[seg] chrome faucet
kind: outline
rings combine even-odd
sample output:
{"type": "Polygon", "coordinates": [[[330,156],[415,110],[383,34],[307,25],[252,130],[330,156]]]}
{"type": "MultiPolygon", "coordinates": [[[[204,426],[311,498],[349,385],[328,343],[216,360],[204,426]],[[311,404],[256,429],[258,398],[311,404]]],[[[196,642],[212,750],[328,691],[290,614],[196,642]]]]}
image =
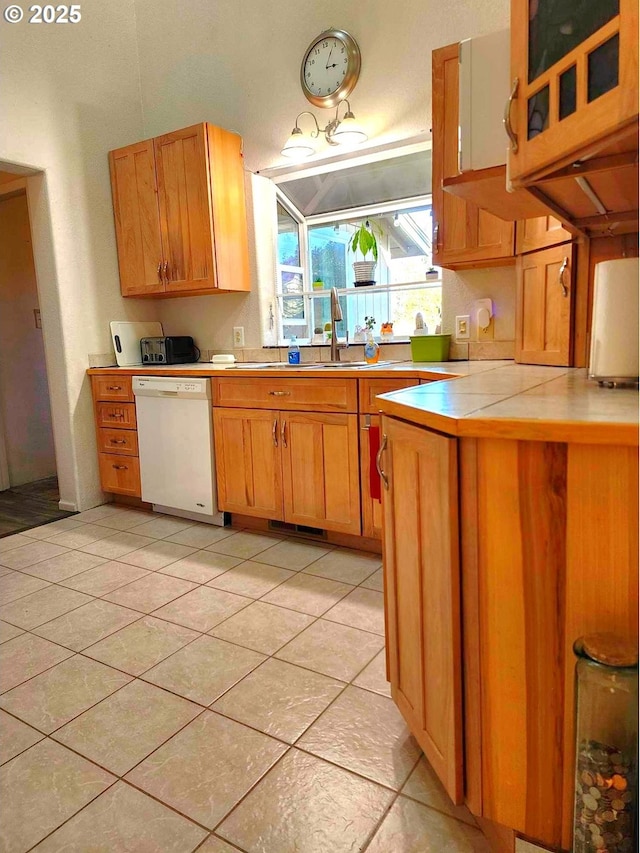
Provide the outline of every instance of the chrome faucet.
{"type": "Polygon", "coordinates": [[[340,354],[339,350],[348,348],[348,330],[346,334],[346,341],[343,345],[338,343],[337,338],[336,323],[343,321],[343,315],[338,296],[337,290],[334,286],[331,290],[330,302],[331,300],[331,343],[330,358],[331,362],[340,362],[340,354]]]}

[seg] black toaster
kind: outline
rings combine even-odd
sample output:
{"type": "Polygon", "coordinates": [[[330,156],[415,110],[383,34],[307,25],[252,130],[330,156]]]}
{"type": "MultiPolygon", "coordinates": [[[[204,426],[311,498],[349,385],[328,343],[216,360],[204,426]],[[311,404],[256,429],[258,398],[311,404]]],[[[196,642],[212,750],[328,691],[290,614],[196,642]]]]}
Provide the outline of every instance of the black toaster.
{"type": "Polygon", "coordinates": [[[193,338],[189,336],[160,336],[143,338],[140,340],[142,360],[143,364],[165,365],[195,363],[198,359],[200,353],[194,342],[193,338]]]}

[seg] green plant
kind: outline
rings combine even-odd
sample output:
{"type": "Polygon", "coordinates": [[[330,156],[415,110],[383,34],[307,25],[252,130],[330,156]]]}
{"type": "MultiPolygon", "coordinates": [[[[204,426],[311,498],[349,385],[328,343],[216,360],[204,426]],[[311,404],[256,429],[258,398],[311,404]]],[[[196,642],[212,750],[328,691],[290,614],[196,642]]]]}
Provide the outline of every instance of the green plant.
{"type": "Polygon", "coordinates": [[[351,248],[353,252],[360,250],[365,260],[368,253],[372,253],[374,261],[378,261],[378,247],[377,240],[374,229],[381,235],[382,233],[380,229],[366,220],[356,231],[351,239],[351,248]]]}
{"type": "Polygon", "coordinates": [[[365,316],[364,322],[367,329],[371,331],[374,327],[376,325],[376,321],[374,317],[370,316],[365,316]]]}

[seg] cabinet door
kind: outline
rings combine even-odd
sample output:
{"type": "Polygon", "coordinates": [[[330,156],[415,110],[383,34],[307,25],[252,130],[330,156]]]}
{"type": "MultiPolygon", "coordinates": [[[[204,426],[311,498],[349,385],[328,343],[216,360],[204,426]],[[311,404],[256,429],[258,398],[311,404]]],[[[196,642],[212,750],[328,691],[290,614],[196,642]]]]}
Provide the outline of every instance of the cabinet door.
{"type": "Polygon", "coordinates": [[[571,0],[539,0],[534,4],[511,0],[511,81],[518,80],[518,89],[511,110],[511,122],[517,138],[517,151],[511,149],[509,157],[510,176],[513,183],[522,185],[533,182],[536,178],[572,163],[601,140],[632,126],[638,114],[638,0],[605,0],[579,4],[571,0]]]}
{"type": "Polygon", "coordinates": [[[568,366],[572,364],[572,345],[573,265],[573,244],[563,244],[558,246],[519,257],[517,267],[516,338],[516,361],[522,363],[547,365],[568,366]]]}
{"type": "Polygon", "coordinates": [[[154,140],[158,180],[158,194],[165,268],[163,268],[166,293],[215,289],[216,284],[206,131],[206,125],[201,124],[167,134],[154,140]]]}
{"type": "Polygon", "coordinates": [[[362,507],[362,536],[381,540],[383,521],[381,495],[382,485],[375,466],[375,459],[380,443],[381,416],[377,415],[359,415],[360,431],[360,463],[362,507]]]}
{"type": "Polygon", "coordinates": [[[456,440],[383,416],[382,429],[387,443],[381,462],[390,484],[383,494],[385,528],[384,545],[385,611],[388,630],[387,640],[392,697],[452,800],[459,804],[463,798],[463,766],[460,603],[457,462],[456,440]]]}
{"type": "Polygon", "coordinates": [[[248,240],[246,213],[242,139],[236,134],[211,125],[207,125],[208,150],[211,186],[217,287],[226,291],[247,291],[251,289],[249,269],[248,240]]]}
{"type": "Polygon", "coordinates": [[[560,221],[552,216],[542,216],[519,221],[516,230],[516,254],[522,254],[556,245],[564,242],[571,241],[572,237],[571,233],[564,229],[560,221]]]}
{"type": "Polygon", "coordinates": [[[162,274],[162,254],[153,141],[149,140],[109,152],[109,157],[115,226],[119,265],[122,296],[141,296],[162,293],[164,289],[162,274]]]}
{"type": "Polygon", "coordinates": [[[310,414],[281,412],[281,441],[283,466],[285,522],[359,535],[361,531],[358,436],[358,415],[332,414],[310,414]]]}
{"type": "Polygon", "coordinates": [[[458,96],[459,88],[458,43],[433,51],[433,96],[432,113],[433,135],[432,165],[433,223],[433,262],[440,266],[454,268],[509,263],[514,254],[514,223],[503,220],[443,190],[442,179],[458,175],[458,96]]]}
{"type": "Polygon", "coordinates": [[[280,450],[280,420],[277,412],[271,411],[214,408],[213,414],[218,504],[220,510],[278,520],[283,520],[282,477],[280,450]]]}

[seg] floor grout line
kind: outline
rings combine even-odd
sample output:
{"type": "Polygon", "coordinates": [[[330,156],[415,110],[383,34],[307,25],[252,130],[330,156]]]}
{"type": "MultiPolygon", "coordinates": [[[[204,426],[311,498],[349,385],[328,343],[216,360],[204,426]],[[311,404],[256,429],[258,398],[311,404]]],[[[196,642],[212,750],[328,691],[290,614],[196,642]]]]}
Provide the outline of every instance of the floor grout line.
{"type": "MultiPolygon", "coordinates": [[[[121,673],[130,679],[126,684],[84,709],[50,733],[43,733],[36,727],[27,722],[28,725],[43,736],[114,776],[207,832],[208,836],[193,849],[198,849],[207,842],[207,839],[213,837],[217,829],[244,800],[265,777],[268,773],[270,773],[292,749],[297,749],[302,752],[354,776],[391,791],[396,795],[361,849],[364,850],[370,843],[389,810],[400,795],[400,791],[378,782],[344,766],[308,751],[297,745],[300,740],[311,727],[314,726],[344,693],[350,686],[381,697],[383,699],[389,699],[380,692],[353,683],[381,652],[378,650],[359,668],[358,671],[347,681],[325,672],[320,672],[311,666],[295,663],[275,656],[308,629],[322,621],[327,623],[341,625],[375,636],[384,642],[384,637],[376,632],[367,630],[355,625],[337,622],[326,616],[332,608],[336,606],[359,587],[381,595],[378,590],[362,586],[379,570],[379,565],[357,584],[336,580],[335,578],[327,578],[304,571],[331,552],[354,551],[355,549],[332,546],[330,548],[324,548],[324,553],[298,570],[286,566],[275,566],[294,573],[295,575],[304,574],[309,577],[318,577],[333,583],[345,584],[349,588],[321,614],[313,614],[265,600],[265,597],[294,578],[294,575],[288,576],[258,598],[247,596],[242,593],[217,588],[214,586],[209,586],[215,592],[224,592],[228,594],[251,599],[241,609],[226,617],[205,631],[184,625],[180,622],[172,622],[171,620],[157,614],[156,611],[176,601],[178,601],[185,596],[199,588],[207,585],[228,573],[240,568],[247,562],[253,562],[259,565],[272,566],[273,564],[260,561],[258,558],[269,548],[276,546],[278,543],[292,541],[312,546],[316,544],[303,539],[301,540],[288,536],[280,537],[270,544],[264,550],[257,552],[258,553],[246,558],[215,551],[210,551],[207,547],[202,548],[194,547],[191,552],[157,569],[149,569],[143,566],[136,566],[130,563],[122,563],[140,570],[157,574],[162,574],[168,577],[177,577],[161,570],[169,568],[175,562],[187,559],[198,551],[219,554],[226,557],[233,557],[241,561],[236,565],[205,581],[188,581],[195,586],[175,598],[161,605],[152,612],[139,611],[128,605],[111,602],[103,597],[148,577],[148,574],[116,587],[100,597],[80,590],[74,590],[88,596],[90,601],[86,601],[63,614],[59,614],[48,621],[32,627],[32,629],[23,629],[21,626],[14,626],[28,635],[46,639],[34,632],[53,621],[75,611],[92,602],[91,601],[104,601],[122,607],[138,615],[138,617],[128,624],[117,628],[80,650],[71,649],[56,641],[47,640],[47,642],[54,642],[54,644],[68,650],[72,653],[66,660],[72,660],[75,655],[99,663],[121,673]],[[196,720],[199,719],[206,710],[225,719],[229,719],[240,725],[271,739],[286,747],[282,755],[260,777],[245,793],[239,801],[233,805],[213,830],[199,823],[143,789],[125,779],[123,775],[122,777],[79,752],[72,747],[57,740],[54,736],[62,728],[93,709],[116,694],[121,690],[138,681],[161,690],[171,695],[183,699],[200,708],[198,713],[154,748],[155,748],[126,772],[126,775],[148,759],[188,726],[196,720]],[[295,739],[293,743],[284,740],[280,737],[265,732],[255,726],[238,720],[229,714],[225,714],[211,707],[228,693],[248,678],[250,678],[261,666],[269,660],[274,660],[332,680],[342,684],[340,691],[329,703],[304,729],[295,739]],[[249,672],[244,673],[240,678],[219,694],[218,696],[208,705],[204,705],[170,689],[145,680],[144,675],[203,637],[208,636],[237,648],[241,648],[264,656],[249,672]],[[89,650],[94,646],[121,631],[139,623],[143,619],[148,617],[179,626],[197,633],[197,635],[177,649],[153,664],[141,673],[135,675],[118,668],[118,667],[91,657],[89,650]],[[312,621],[302,627],[286,640],[286,642],[282,644],[270,654],[265,654],[263,651],[252,649],[237,642],[220,637],[216,637],[209,633],[229,621],[256,602],[270,605],[271,607],[280,608],[289,612],[302,614],[311,618],[312,621]]],[[[74,589],[63,585],[62,582],[95,569],[98,569],[107,562],[120,562],[120,558],[110,558],[98,555],[90,555],[98,557],[103,561],[95,566],[85,569],[59,581],[48,581],[42,578],[38,579],[49,585],[41,588],[45,590],[53,585],[68,591],[74,589]]],[[[60,661],[4,692],[8,692],[53,669],[65,661],[60,661]]],[[[236,529],[228,535],[233,536],[236,533],[244,532],[255,535],[262,535],[262,531],[255,531],[251,529],[236,529]]],[[[70,820],[71,820],[91,803],[86,804],[53,830],[52,834],[70,820]]],[[[177,535],[180,531],[168,534],[167,536],[162,538],[153,537],[156,542],[166,541],[169,536],[177,535]]],[[[80,551],[79,548],[66,548],[65,552],[89,553],[80,551]]],[[[24,721],[11,712],[4,709],[7,714],[24,723],[24,721]]],[[[13,572],[17,571],[28,576],[37,577],[29,574],[27,571],[12,569],[8,567],[13,572]]],[[[136,529],[114,530],[114,533],[126,533],[136,529]]],[[[407,777],[407,780],[417,765],[417,761],[407,777]]],[[[30,747],[13,757],[17,757],[27,751],[30,747]]],[[[135,526],[140,526],[149,522],[146,520],[135,526]]],[[[90,524],[99,524],[99,521],[85,522],[90,524]]],[[[378,556],[364,552],[367,556],[378,556]]],[[[238,848],[235,844],[233,846],[240,851],[242,848],[238,848]]],[[[112,786],[111,784],[106,790],[109,790],[112,786]]],[[[35,540],[35,541],[47,541],[47,540],[35,540]]],[[[41,843],[43,839],[41,839],[37,843],[41,843]]],[[[181,545],[182,543],[171,543],[181,545]]],[[[182,547],[193,547],[188,545],[182,547]]],[[[24,567],[25,570],[31,567],[24,567]]],[[[27,593],[28,596],[34,593],[27,593]]],[[[21,599],[27,596],[20,596],[21,599]]],[[[187,580],[186,578],[181,578],[182,580],[187,580]]],[[[52,559],[51,557],[43,559],[52,559]]],[[[0,586],[2,582],[0,577],[0,586]]],[[[26,547],[26,546],[19,546],[26,547]]]]}

